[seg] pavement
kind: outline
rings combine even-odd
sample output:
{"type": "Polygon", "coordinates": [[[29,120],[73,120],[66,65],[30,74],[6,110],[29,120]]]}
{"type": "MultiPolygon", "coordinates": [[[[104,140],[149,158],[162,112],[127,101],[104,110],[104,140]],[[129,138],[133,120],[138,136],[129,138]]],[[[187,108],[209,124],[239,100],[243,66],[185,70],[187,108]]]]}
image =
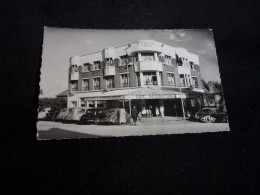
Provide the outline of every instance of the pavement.
{"type": "Polygon", "coordinates": [[[135,136],[150,135],[180,134],[187,133],[200,133],[211,132],[230,131],[229,124],[227,123],[206,123],[196,122],[184,120],[180,117],[155,117],[151,118],[143,118],[143,122],[137,126],[128,124],[119,126],[120,125],[86,125],[68,124],[64,124],[59,122],[39,121],[37,123],[37,131],[38,129],[37,138],[38,140],[53,139],[67,139],[84,138],[107,137],[135,136]]]}

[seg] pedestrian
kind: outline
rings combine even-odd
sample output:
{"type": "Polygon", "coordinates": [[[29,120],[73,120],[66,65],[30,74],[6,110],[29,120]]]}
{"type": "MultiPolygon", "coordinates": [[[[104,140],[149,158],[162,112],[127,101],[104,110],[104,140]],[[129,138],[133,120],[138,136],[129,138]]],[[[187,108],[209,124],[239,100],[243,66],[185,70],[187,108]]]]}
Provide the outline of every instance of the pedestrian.
{"type": "Polygon", "coordinates": [[[145,117],[146,117],[147,113],[144,105],[142,108],[142,116],[145,117]]]}
{"type": "Polygon", "coordinates": [[[178,113],[177,112],[177,105],[175,103],[174,108],[175,115],[177,118],[178,113]]]}
{"type": "Polygon", "coordinates": [[[138,117],[140,124],[142,124],[142,116],[141,112],[139,112],[138,117]]]}
{"type": "Polygon", "coordinates": [[[131,115],[136,126],[137,122],[136,124],[137,121],[137,118],[138,114],[137,110],[135,106],[134,105],[131,111],[131,115]]]}
{"type": "Polygon", "coordinates": [[[119,125],[123,124],[121,123],[126,123],[126,114],[125,109],[121,108],[123,109],[120,109],[119,114],[120,112],[119,117],[119,125]]]}
{"type": "Polygon", "coordinates": [[[159,109],[157,105],[155,108],[156,115],[158,118],[159,113],[159,109]]]}
{"type": "Polygon", "coordinates": [[[152,105],[149,106],[150,113],[150,117],[152,117],[153,116],[152,105]]]}
{"type": "Polygon", "coordinates": [[[163,119],[164,117],[164,106],[162,104],[160,107],[160,112],[163,119]]]}

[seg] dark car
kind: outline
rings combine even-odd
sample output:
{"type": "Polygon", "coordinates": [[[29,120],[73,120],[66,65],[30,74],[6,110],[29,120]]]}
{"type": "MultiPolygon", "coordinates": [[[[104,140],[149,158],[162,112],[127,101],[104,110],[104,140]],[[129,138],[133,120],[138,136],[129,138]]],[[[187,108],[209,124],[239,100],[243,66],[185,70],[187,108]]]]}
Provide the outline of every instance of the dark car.
{"type": "Polygon", "coordinates": [[[51,108],[51,111],[50,109],[46,115],[46,116],[45,120],[50,121],[55,121],[60,112],[60,109],[58,108],[51,108]]]}
{"type": "Polygon", "coordinates": [[[117,124],[119,123],[118,118],[118,113],[120,110],[124,110],[125,112],[126,119],[126,123],[133,123],[133,119],[129,113],[123,108],[116,108],[108,110],[107,114],[106,115],[100,122],[100,124],[117,124]]]}
{"type": "Polygon", "coordinates": [[[227,112],[226,114],[226,112],[222,110],[222,111],[216,108],[213,108],[208,107],[204,108],[201,108],[203,109],[199,112],[198,112],[195,114],[195,118],[200,121],[207,123],[222,122],[228,122],[227,112]]]}
{"type": "Polygon", "coordinates": [[[85,114],[82,115],[78,123],[79,124],[99,124],[100,120],[102,120],[105,116],[106,118],[106,114],[108,110],[109,109],[103,108],[90,108],[92,109],[88,109],[85,114]]]}

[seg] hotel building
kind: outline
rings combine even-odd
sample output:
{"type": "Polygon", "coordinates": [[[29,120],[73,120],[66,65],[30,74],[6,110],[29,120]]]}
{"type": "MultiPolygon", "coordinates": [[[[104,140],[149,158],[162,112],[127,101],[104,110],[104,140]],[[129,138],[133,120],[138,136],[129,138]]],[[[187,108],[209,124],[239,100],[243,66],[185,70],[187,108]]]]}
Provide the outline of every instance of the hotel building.
{"type": "Polygon", "coordinates": [[[139,109],[144,106],[146,107],[150,105],[154,106],[164,105],[166,115],[172,115],[173,105],[176,104],[181,112],[181,99],[188,100],[190,94],[203,94],[204,92],[200,69],[199,59],[198,55],[191,53],[187,49],[174,47],[163,43],[152,40],[140,40],[135,42],[118,46],[108,48],[95,52],[84,55],[76,56],[70,58],[70,65],[68,75],[68,107],[106,107],[110,108],[119,107],[124,107],[128,110],[134,105],[139,109]]]}

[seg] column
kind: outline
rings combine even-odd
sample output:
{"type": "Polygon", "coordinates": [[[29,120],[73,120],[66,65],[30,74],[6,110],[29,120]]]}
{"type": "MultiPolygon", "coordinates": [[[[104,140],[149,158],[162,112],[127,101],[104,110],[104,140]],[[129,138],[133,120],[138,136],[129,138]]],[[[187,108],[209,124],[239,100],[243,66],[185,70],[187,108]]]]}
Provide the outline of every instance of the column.
{"type": "Polygon", "coordinates": [[[186,78],[186,74],[184,74],[184,87],[187,87],[186,78]]]}
{"type": "Polygon", "coordinates": [[[159,71],[156,71],[157,83],[158,86],[161,86],[160,82],[160,78],[159,71]]]}
{"type": "Polygon", "coordinates": [[[143,72],[140,72],[139,74],[140,78],[140,82],[142,88],[144,84],[143,81],[143,72]]]}
{"type": "Polygon", "coordinates": [[[154,57],[155,61],[157,61],[158,63],[159,59],[158,61],[158,57],[157,53],[154,53],[154,57]]]}
{"type": "Polygon", "coordinates": [[[141,57],[141,53],[139,51],[138,56],[138,61],[142,61],[141,57]]]}

